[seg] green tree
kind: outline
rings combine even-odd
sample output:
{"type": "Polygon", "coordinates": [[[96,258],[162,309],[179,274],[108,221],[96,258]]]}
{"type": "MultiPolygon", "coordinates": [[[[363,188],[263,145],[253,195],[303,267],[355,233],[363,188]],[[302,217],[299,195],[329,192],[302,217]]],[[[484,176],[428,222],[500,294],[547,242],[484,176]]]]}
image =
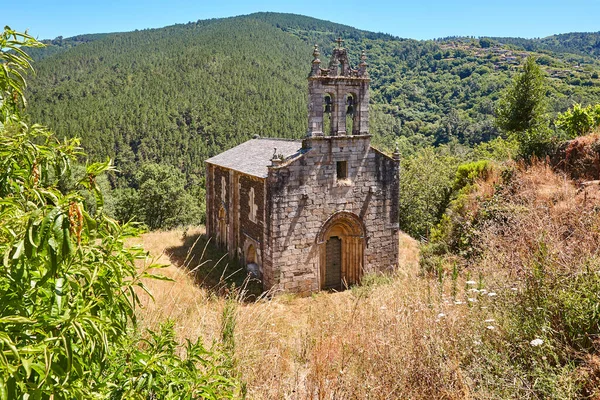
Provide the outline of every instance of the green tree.
{"type": "Polygon", "coordinates": [[[491,39],[487,38],[480,38],[479,41],[480,46],[483,48],[487,48],[491,47],[494,43],[491,39]]]}
{"type": "Polygon", "coordinates": [[[198,203],[200,199],[194,199],[185,189],[185,175],[171,165],[150,163],[144,165],[136,175],[136,179],[138,186],[138,211],[143,222],[151,229],[166,229],[193,223],[199,223],[202,218],[198,203]]]}
{"type": "Polygon", "coordinates": [[[507,88],[499,102],[496,112],[496,124],[502,129],[512,135],[519,144],[519,150],[521,157],[528,158],[532,156],[543,157],[549,152],[554,139],[549,129],[546,117],[546,110],[547,106],[545,97],[547,89],[546,79],[543,72],[536,62],[535,57],[531,56],[525,60],[522,71],[515,76],[511,85],[507,88]]]}
{"type": "Polygon", "coordinates": [[[404,159],[402,163],[400,182],[399,215],[401,228],[413,237],[427,237],[430,229],[438,223],[451,199],[453,182],[455,178],[455,172],[459,162],[455,157],[437,154],[433,148],[425,148],[413,156],[404,159]]]}
{"type": "Polygon", "coordinates": [[[505,131],[511,133],[516,133],[523,132],[540,128],[545,122],[544,116],[546,111],[546,104],[545,97],[547,88],[544,74],[536,62],[535,57],[531,56],[526,59],[521,72],[515,76],[511,84],[504,93],[498,104],[496,111],[496,122],[499,127],[505,131]]]}

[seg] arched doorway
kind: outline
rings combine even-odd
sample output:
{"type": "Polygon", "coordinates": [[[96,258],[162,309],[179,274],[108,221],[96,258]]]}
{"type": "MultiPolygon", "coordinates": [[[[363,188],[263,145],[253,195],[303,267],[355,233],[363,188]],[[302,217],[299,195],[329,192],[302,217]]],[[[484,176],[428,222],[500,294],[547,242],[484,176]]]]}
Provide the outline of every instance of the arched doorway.
{"type": "Polygon", "coordinates": [[[257,258],[256,250],[253,244],[250,244],[246,251],[245,257],[246,269],[250,273],[255,277],[259,277],[260,273],[257,258]]]}
{"type": "Polygon", "coordinates": [[[341,290],[359,282],[363,272],[365,237],[365,228],[360,218],[353,213],[342,211],[334,214],[323,224],[317,239],[320,246],[320,288],[327,289],[341,290]]]}

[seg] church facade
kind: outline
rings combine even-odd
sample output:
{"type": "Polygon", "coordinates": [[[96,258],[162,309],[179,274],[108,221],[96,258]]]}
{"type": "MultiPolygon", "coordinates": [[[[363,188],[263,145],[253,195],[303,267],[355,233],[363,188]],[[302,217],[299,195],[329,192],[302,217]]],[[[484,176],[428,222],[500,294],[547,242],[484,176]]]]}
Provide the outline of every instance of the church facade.
{"type": "Polygon", "coordinates": [[[335,48],[328,66],[322,69],[317,45],[308,81],[309,103],[307,136],[302,140],[255,138],[206,160],[207,204],[207,233],[233,257],[238,257],[262,280],[264,289],[282,290],[306,294],[324,289],[341,290],[358,283],[365,272],[396,268],[398,260],[398,221],[399,155],[388,156],[371,146],[368,123],[369,81],[364,52],[357,70],[350,68],[346,48],[335,48]]]}

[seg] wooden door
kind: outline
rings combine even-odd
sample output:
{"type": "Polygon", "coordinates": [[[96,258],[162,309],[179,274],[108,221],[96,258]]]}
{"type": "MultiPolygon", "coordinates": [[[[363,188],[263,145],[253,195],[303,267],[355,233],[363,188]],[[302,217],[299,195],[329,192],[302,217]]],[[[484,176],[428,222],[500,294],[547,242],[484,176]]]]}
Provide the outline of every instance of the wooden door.
{"type": "Polygon", "coordinates": [[[326,244],[326,255],[325,280],[324,289],[341,289],[341,276],[342,254],[342,240],[338,237],[334,236],[329,238],[326,244]]]}

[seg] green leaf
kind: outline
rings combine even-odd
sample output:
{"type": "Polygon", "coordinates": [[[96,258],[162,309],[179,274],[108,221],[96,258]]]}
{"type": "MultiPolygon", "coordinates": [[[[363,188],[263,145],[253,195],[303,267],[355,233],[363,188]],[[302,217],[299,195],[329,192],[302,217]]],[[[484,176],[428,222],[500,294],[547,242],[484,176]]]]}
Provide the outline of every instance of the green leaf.
{"type": "Polygon", "coordinates": [[[21,361],[26,374],[26,379],[29,379],[32,369],[32,359],[26,358],[22,358],[21,361]]]}
{"type": "Polygon", "coordinates": [[[55,302],[59,315],[62,311],[63,299],[64,295],[63,290],[64,278],[61,277],[56,279],[54,291],[55,293],[55,302]]]}
{"type": "Polygon", "coordinates": [[[35,323],[36,321],[29,318],[24,317],[20,316],[5,316],[0,318],[0,323],[24,324],[35,323]]]}

